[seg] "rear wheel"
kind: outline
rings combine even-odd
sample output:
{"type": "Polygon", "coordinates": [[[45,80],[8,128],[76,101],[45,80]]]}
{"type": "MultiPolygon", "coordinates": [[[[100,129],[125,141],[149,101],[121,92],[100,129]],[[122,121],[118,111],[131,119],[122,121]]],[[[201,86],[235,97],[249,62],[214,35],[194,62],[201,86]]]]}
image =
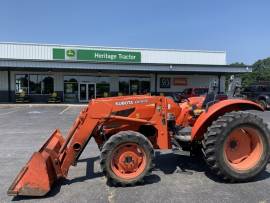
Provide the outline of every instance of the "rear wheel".
{"type": "Polygon", "coordinates": [[[154,151],[152,145],[148,139],[140,133],[132,131],[122,131],[110,137],[108,141],[104,145],[101,151],[101,160],[100,164],[102,170],[109,180],[115,185],[119,184],[123,186],[132,185],[142,181],[144,177],[152,168],[152,164],[154,155],[154,151]]]}
{"type": "Polygon", "coordinates": [[[203,148],[206,160],[212,171],[217,175],[225,180],[238,181],[245,181],[253,178],[265,169],[268,162],[270,153],[269,150],[270,141],[269,136],[270,132],[263,120],[255,115],[250,113],[242,112],[231,112],[220,117],[209,127],[207,132],[204,137],[203,144],[203,148]]]}

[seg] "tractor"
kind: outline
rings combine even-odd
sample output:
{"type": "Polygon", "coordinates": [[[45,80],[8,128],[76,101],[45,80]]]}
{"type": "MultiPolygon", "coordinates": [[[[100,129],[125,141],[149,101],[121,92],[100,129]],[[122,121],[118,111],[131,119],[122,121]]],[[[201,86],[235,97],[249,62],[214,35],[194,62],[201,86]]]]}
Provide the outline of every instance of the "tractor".
{"type": "Polygon", "coordinates": [[[260,105],[248,100],[238,99],[229,99],[215,102],[213,95],[209,94],[201,97],[191,97],[181,103],[175,103],[172,99],[162,96],[149,96],[145,95],[123,96],[93,99],[89,103],[87,107],[82,110],[65,138],[59,130],[55,130],[51,136],[39,150],[33,154],[29,161],[20,171],[8,190],[8,195],[37,196],[45,196],[59,179],[67,178],[70,166],[75,165],[90,139],[94,139],[100,150],[100,167],[106,177],[112,184],[122,186],[131,186],[143,181],[145,176],[153,169],[154,150],[166,150],[170,149],[187,150],[193,152],[200,150],[212,172],[225,181],[234,182],[241,182],[251,180],[264,170],[269,160],[270,133],[266,123],[256,115],[247,110],[263,111],[260,105]]]}

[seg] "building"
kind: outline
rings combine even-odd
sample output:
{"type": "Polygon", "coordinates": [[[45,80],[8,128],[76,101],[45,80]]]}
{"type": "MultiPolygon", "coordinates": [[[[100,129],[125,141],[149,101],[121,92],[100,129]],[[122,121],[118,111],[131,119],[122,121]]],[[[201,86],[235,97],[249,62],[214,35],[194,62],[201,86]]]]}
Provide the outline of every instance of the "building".
{"type": "Polygon", "coordinates": [[[226,53],[222,51],[196,51],[152,49],[102,47],[59,45],[17,43],[0,43],[0,102],[14,102],[17,94],[23,92],[29,96],[33,102],[46,102],[50,94],[55,92],[61,97],[64,102],[85,102],[92,98],[120,95],[139,94],[151,93],[156,94],[163,93],[167,95],[175,92],[179,92],[188,87],[208,87],[211,81],[217,81],[219,91],[224,93],[225,87],[225,75],[229,74],[245,72],[250,72],[252,68],[246,67],[238,67],[228,66],[226,62],[226,53]]]}

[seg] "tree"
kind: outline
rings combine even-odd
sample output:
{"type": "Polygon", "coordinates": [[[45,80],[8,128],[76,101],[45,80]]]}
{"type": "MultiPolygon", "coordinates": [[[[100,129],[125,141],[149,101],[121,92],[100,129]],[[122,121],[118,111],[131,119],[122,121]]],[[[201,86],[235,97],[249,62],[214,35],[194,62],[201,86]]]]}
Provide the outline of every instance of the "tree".
{"type": "MultiPolygon", "coordinates": [[[[244,67],[242,66],[246,67],[246,65],[242,62],[236,62],[229,65],[232,66],[239,66],[244,67]]],[[[225,86],[227,91],[227,89],[229,84],[230,76],[232,75],[226,75],[225,82],[225,86]]],[[[243,74],[235,74],[236,77],[240,77],[243,81],[243,74]]]]}
{"type": "Polygon", "coordinates": [[[247,66],[242,62],[238,63],[240,62],[236,62],[229,65],[232,66],[247,66]]]}
{"type": "MultiPolygon", "coordinates": [[[[269,81],[270,83],[270,57],[268,58],[256,61],[252,66],[253,70],[251,73],[245,73],[236,75],[239,76],[242,80],[242,86],[246,87],[247,86],[251,85],[252,83],[256,83],[264,81],[269,81]]],[[[246,66],[244,65],[246,64],[237,62],[230,65],[239,66],[246,66]]]]}

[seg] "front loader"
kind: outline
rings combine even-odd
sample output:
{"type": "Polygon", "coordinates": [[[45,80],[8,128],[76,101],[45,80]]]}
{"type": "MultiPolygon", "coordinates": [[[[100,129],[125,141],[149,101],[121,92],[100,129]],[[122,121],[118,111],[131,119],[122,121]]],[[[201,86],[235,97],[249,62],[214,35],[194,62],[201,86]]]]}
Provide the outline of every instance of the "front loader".
{"type": "Polygon", "coordinates": [[[193,97],[182,103],[178,104],[171,99],[161,96],[125,96],[97,99],[91,100],[86,108],[82,110],[65,138],[57,129],[45,143],[38,152],[34,153],[27,164],[21,170],[8,190],[8,195],[42,196],[46,195],[57,180],[67,177],[70,166],[75,165],[90,139],[94,138],[101,152],[100,157],[101,168],[107,178],[115,185],[128,186],[143,181],[144,176],[150,172],[153,167],[154,149],[163,150],[167,149],[186,150],[193,151],[199,148],[203,152],[206,162],[214,173],[223,179],[231,181],[246,181],[253,178],[263,171],[269,159],[270,134],[267,126],[262,119],[245,110],[263,110],[259,105],[251,101],[235,99],[220,101],[211,101],[208,96],[204,97],[193,97]]]}

